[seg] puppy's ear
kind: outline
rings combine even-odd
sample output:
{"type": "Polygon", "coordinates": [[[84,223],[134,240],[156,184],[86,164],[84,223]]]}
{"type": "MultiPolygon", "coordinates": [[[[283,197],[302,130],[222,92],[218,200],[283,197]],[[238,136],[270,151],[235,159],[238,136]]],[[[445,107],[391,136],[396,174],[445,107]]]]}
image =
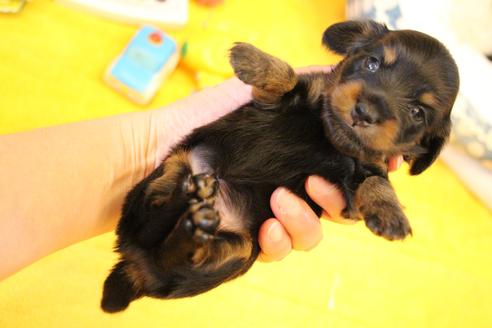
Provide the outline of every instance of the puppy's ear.
{"type": "Polygon", "coordinates": [[[127,308],[130,302],[140,296],[138,292],[134,288],[133,283],[132,283],[124,270],[125,265],[125,261],[121,261],[115,265],[115,266],[110,274],[106,279],[104,285],[103,297],[101,303],[101,307],[105,312],[112,313],[122,311],[127,308]]]}
{"type": "Polygon", "coordinates": [[[425,154],[420,155],[411,162],[410,171],[410,175],[417,175],[421,173],[425,170],[435,161],[449,137],[451,125],[449,117],[443,123],[438,131],[431,134],[425,135],[422,141],[420,146],[426,150],[425,154]]]}
{"type": "Polygon", "coordinates": [[[234,47],[230,50],[230,62],[237,77],[246,84],[253,86],[253,96],[254,100],[261,104],[268,105],[273,105],[277,103],[284,94],[292,90],[297,83],[297,77],[291,66],[279,59],[270,55],[247,43],[236,43],[234,47]]]}
{"type": "Polygon", "coordinates": [[[322,42],[326,46],[333,51],[341,55],[346,55],[351,51],[369,43],[381,36],[389,32],[388,28],[385,25],[377,23],[374,21],[369,20],[367,21],[349,21],[333,24],[324,32],[322,42]]]}

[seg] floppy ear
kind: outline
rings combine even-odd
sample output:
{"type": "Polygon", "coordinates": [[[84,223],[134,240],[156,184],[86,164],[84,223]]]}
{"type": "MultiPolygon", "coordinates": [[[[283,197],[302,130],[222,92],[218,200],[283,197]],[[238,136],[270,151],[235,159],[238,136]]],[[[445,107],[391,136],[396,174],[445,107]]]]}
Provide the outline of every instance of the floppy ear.
{"type": "Polygon", "coordinates": [[[379,37],[389,32],[388,28],[384,25],[371,20],[365,21],[348,21],[334,24],[327,28],[323,35],[322,43],[333,51],[341,55],[345,55],[355,49],[365,45],[379,37]]]}
{"type": "Polygon", "coordinates": [[[421,147],[427,150],[425,153],[419,156],[414,160],[412,162],[410,168],[410,175],[416,175],[421,173],[429,167],[436,159],[440,153],[449,136],[451,124],[449,118],[442,124],[441,130],[436,133],[425,135],[421,143],[421,147]]]}

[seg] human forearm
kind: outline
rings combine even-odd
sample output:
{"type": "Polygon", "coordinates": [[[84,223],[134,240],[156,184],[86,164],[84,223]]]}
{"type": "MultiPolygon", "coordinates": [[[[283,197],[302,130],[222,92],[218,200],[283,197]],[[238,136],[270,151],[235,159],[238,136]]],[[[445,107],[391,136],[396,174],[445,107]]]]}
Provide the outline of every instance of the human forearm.
{"type": "Polygon", "coordinates": [[[124,197],[131,187],[154,169],[172,146],[194,128],[214,120],[249,100],[249,89],[236,79],[231,79],[217,86],[198,93],[159,110],[128,114],[102,119],[42,129],[0,137],[0,227],[0,280],[28,264],[54,251],[115,228],[124,197]]]}
{"type": "Polygon", "coordinates": [[[145,115],[135,114],[108,119],[71,124],[0,137],[0,181],[0,258],[2,262],[0,266],[0,279],[47,254],[76,242],[109,230],[114,227],[125,192],[137,181],[142,178],[145,171],[145,162],[153,160],[152,143],[145,147],[138,147],[147,136],[144,129],[138,132],[141,136],[130,135],[146,121],[145,115]]]}

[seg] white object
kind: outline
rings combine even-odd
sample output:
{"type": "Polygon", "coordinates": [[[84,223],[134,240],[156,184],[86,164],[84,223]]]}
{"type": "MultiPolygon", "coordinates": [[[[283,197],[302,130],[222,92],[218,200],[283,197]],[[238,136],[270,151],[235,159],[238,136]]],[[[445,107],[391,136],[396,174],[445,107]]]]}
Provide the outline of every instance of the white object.
{"type": "Polygon", "coordinates": [[[492,195],[491,191],[492,181],[492,172],[484,168],[476,161],[465,153],[451,146],[447,146],[444,150],[441,155],[446,164],[453,169],[460,178],[475,194],[480,199],[488,206],[488,208],[492,210],[492,195]]]}
{"type": "Polygon", "coordinates": [[[131,23],[149,23],[164,27],[168,27],[175,28],[184,26],[188,20],[188,0],[97,0],[55,0],[61,3],[81,9],[85,9],[108,18],[114,19],[131,23]]]}
{"type": "Polygon", "coordinates": [[[492,210],[492,111],[490,111],[490,92],[492,84],[492,63],[483,55],[492,53],[492,0],[348,0],[348,12],[350,18],[369,18],[387,23],[389,27],[401,29],[408,28],[422,31],[436,37],[448,47],[458,66],[460,74],[460,90],[452,112],[453,134],[451,145],[443,152],[442,157],[461,179],[492,210]]]}

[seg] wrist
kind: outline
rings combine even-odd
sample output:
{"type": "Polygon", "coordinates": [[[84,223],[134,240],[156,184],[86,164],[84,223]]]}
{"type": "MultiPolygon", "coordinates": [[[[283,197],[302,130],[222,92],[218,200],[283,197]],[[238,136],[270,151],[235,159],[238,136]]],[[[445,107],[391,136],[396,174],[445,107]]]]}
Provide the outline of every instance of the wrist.
{"type": "Polygon", "coordinates": [[[158,166],[172,148],[194,129],[214,121],[224,115],[238,108],[251,100],[251,87],[245,84],[236,78],[231,78],[215,86],[204,89],[161,109],[154,110],[149,112],[151,125],[151,133],[156,140],[157,146],[154,168],[158,166]]]}

